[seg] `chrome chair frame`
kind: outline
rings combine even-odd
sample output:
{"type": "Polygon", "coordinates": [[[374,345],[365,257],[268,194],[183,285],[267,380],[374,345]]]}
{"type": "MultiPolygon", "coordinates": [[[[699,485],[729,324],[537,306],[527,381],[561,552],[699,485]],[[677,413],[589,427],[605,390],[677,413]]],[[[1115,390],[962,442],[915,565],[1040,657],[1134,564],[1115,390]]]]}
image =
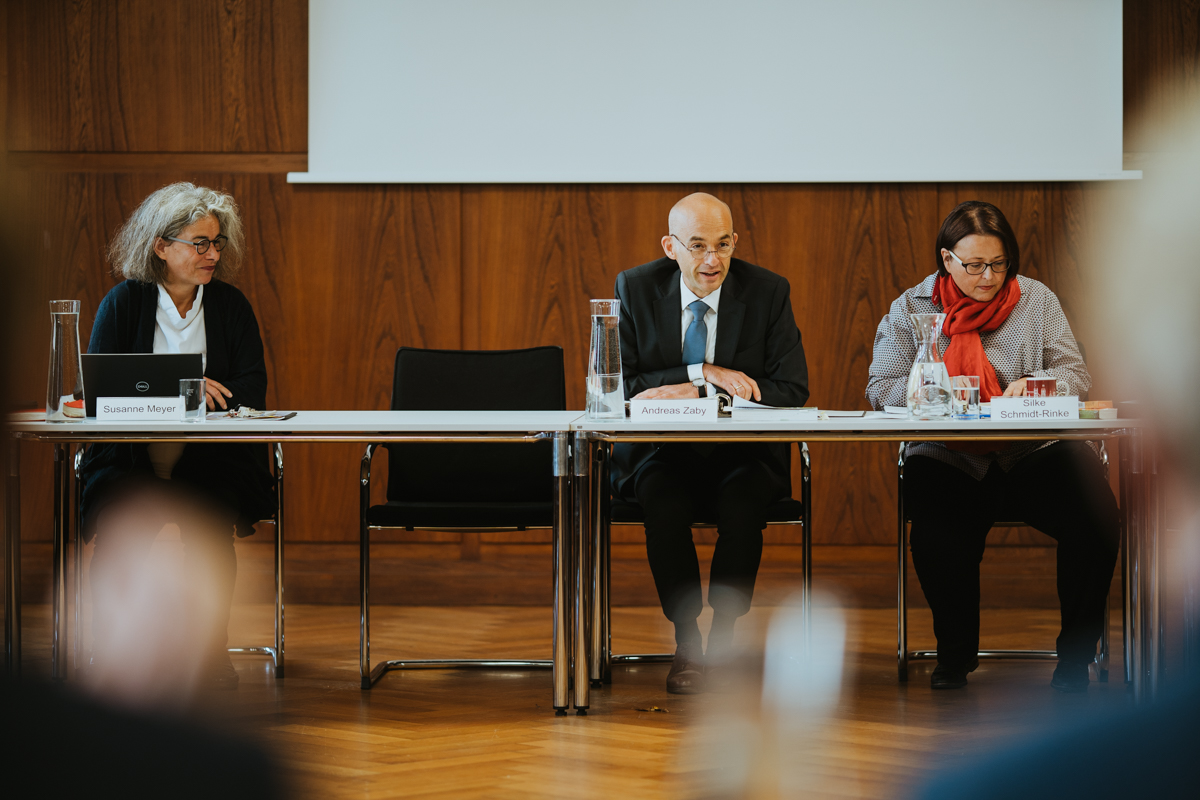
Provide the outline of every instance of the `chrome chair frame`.
{"type": "MultiPolygon", "coordinates": [[[[611,638],[611,502],[610,477],[611,444],[594,442],[590,476],[590,491],[601,500],[593,505],[596,516],[591,522],[593,535],[591,563],[584,566],[590,568],[593,617],[584,634],[591,637],[591,663],[589,672],[592,687],[612,682],[612,665],[620,664],[671,663],[674,653],[640,654],[612,654],[611,638]]],[[[811,459],[807,442],[799,441],[798,445],[801,456],[801,518],[797,520],[768,520],[770,525],[799,525],[802,529],[802,604],[806,614],[811,607],[812,563],[811,490],[811,459]]],[[[714,522],[693,523],[692,528],[715,528],[714,522]]],[[[581,476],[578,480],[589,480],[581,476]]]]}
{"type": "MultiPolygon", "coordinates": [[[[909,544],[908,529],[909,520],[906,513],[904,497],[904,475],[906,442],[900,442],[898,456],[898,570],[897,577],[898,631],[897,650],[899,682],[908,681],[908,662],[918,660],[936,660],[937,650],[908,650],[907,589],[908,548],[909,544]]],[[[978,658],[992,660],[1057,660],[1058,656],[1056,650],[1016,650],[994,649],[978,651],[978,658]]],[[[1110,658],[1110,609],[1106,601],[1099,651],[1094,659],[1098,681],[1107,682],[1110,658]]],[[[1109,471],[1109,459],[1106,445],[1100,442],[1100,455],[1107,478],[1109,471]]],[[[1015,521],[996,521],[992,528],[1025,527],[1026,523],[1015,521]]],[[[1126,528],[1122,519],[1120,548],[1122,555],[1122,565],[1126,563],[1124,556],[1126,549],[1126,528]]],[[[1122,616],[1127,639],[1128,623],[1127,613],[1122,616]]],[[[1130,671],[1126,667],[1126,681],[1130,671]]]]}
{"type": "MultiPolygon", "coordinates": [[[[274,517],[265,519],[259,522],[271,522],[275,527],[274,570],[275,586],[274,644],[270,646],[229,647],[227,651],[231,654],[268,656],[272,659],[275,678],[283,678],[285,669],[284,616],[284,468],[282,443],[275,442],[272,449],[272,470],[276,480],[277,506],[274,517]]],[[[84,445],[76,445],[74,461],[75,493],[75,522],[72,540],[74,555],[74,607],[73,612],[74,620],[73,657],[75,669],[81,668],[82,646],[82,595],[83,545],[81,536],[82,528],[82,491],[81,470],[84,445]]]]}
{"type": "MultiPolygon", "coordinates": [[[[374,455],[379,445],[372,442],[366,446],[360,465],[360,684],[362,690],[369,690],[387,671],[414,669],[551,669],[555,662],[551,659],[485,659],[463,658],[439,659],[404,659],[383,661],[372,667],[370,661],[370,609],[369,596],[370,574],[370,530],[432,530],[462,532],[493,532],[550,529],[554,526],[425,528],[421,527],[395,528],[391,526],[368,525],[367,517],[371,502],[371,468],[374,455]]],[[[567,472],[565,439],[554,438],[553,442],[555,467],[554,478],[569,486],[567,472]]],[[[564,572],[556,561],[554,572],[556,582],[564,572]]],[[[555,615],[562,614],[564,621],[569,623],[569,615],[556,606],[555,615]]],[[[556,559],[565,557],[570,564],[570,554],[561,554],[556,542],[556,559]]],[[[569,520],[560,520],[561,531],[569,530],[569,520]]],[[[561,518],[564,510],[556,506],[553,513],[561,518]]],[[[564,592],[555,590],[555,598],[564,597],[564,592]]],[[[569,492],[560,496],[569,503],[569,492]]],[[[564,708],[556,708],[557,714],[565,713],[564,708]]],[[[567,647],[565,640],[559,646],[567,647]]]]}

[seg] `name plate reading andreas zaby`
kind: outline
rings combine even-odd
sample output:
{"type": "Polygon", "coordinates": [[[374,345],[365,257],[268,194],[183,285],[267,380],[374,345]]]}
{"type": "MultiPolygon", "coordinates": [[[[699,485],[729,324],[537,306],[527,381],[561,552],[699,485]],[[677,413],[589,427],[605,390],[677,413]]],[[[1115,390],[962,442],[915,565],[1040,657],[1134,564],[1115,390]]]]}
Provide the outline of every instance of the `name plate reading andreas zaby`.
{"type": "Polygon", "coordinates": [[[630,417],[632,422],[668,422],[715,421],[718,417],[718,397],[710,398],[682,399],[654,399],[642,400],[634,399],[630,401],[630,417]]]}
{"type": "Polygon", "coordinates": [[[183,401],[181,397],[143,397],[109,398],[99,397],[96,404],[96,421],[101,422],[139,422],[144,421],[167,422],[180,422],[183,414],[183,401]]]}
{"type": "Polygon", "coordinates": [[[991,401],[991,420],[996,421],[1042,421],[1079,420],[1079,404],[1077,395],[1066,397],[993,397],[991,401]]]}

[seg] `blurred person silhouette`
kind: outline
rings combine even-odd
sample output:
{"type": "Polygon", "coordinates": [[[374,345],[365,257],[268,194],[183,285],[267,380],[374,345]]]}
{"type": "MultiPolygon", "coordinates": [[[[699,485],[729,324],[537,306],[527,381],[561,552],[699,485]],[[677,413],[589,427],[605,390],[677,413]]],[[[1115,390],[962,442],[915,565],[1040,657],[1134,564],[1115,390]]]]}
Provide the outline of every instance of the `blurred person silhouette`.
{"type": "MultiPolygon", "coordinates": [[[[1200,415],[1195,407],[1200,396],[1200,224],[1200,91],[1183,92],[1185,113],[1152,137],[1143,181],[1116,191],[1097,230],[1104,232],[1093,248],[1093,260],[1099,267],[1094,313],[1106,338],[1101,351],[1120,397],[1135,398],[1153,421],[1161,468],[1187,480],[1192,521],[1185,530],[1182,571],[1193,584],[1200,573],[1200,415]]],[[[1116,714],[1096,714],[1076,728],[1057,731],[964,769],[942,776],[917,795],[922,798],[1055,798],[1195,797],[1200,791],[1195,760],[1200,749],[1200,682],[1193,652],[1188,674],[1181,675],[1151,705],[1116,714]]]]}
{"type": "MultiPolygon", "coordinates": [[[[114,273],[126,279],[108,292],[97,312],[88,348],[89,353],[202,353],[209,410],[266,406],[267,377],[263,346],[253,309],[243,293],[224,281],[238,275],[244,250],[243,226],[233,197],[189,182],[165,186],[147,197],[118,231],[108,253],[114,273]]],[[[91,566],[94,586],[118,586],[117,564],[139,548],[146,549],[166,523],[178,524],[188,551],[212,580],[212,591],[222,623],[210,639],[203,660],[205,681],[214,688],[236,689],[238,677],[227,652],[227,623],[237,570],[233,536],[251,536],[254,521],[270,516],[276,508],[274,479],[269,471],[265,444],[121,443],[92,445],[87,451],[81,469],[83,537],[97,539],[91,566]],[[143,506],[139,509],[123,500],[130,492],[143,506]],[[182,514],[175,520],[166,512],[182,514]]],[[[107,638],[114,635],[120,622],[108,591],[94,595],[94,663],[103,672],[107,638]]]]}

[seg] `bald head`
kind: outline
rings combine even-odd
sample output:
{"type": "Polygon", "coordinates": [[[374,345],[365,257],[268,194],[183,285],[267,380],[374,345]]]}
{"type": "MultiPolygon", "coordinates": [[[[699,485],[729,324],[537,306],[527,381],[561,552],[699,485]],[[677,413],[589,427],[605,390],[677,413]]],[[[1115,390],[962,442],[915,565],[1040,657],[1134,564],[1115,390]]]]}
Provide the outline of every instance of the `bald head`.
{"type": "Polygon", "coordinates": [[[695,295],[702,298],[717,290],[727,276],[737,235],[733,230],[732,216],[728,205],[710,194],[694,193],[679,200],[670,211],[668,221],[670,233],[661,240],[665,255],[678,263],[684,282],[695,295]]]}
{"type": "Polygon", "coordinates": [[[681,199],[672,207],[668,219],[669,232],[678,235],[685,230],[689,230],[699,224],[716,224],[732,232],[732,214],[728,205],[714,196],[703,192],[696,192],[681,199]]]}

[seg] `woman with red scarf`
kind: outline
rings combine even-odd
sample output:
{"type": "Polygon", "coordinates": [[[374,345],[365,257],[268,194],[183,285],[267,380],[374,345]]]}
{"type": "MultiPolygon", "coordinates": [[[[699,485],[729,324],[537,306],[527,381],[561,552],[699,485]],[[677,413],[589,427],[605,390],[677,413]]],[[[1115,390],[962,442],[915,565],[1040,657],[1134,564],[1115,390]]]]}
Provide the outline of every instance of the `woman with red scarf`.
{"type": "MultiPolygon", "coordinates": [[[[1060,692],[1086,692],[1118,550],[1118,509],[1096,451],[1084,442],[1032,443],[949,447],[935,443],[912,444],[906,450],[904,498],[911,519],[910,544],[914,566],[933,615],[939,658],[930,683],[935,690],[966,687],[968,674],[979,665],[979,568],[988,532],[997,520],[1021,519],[1056,540],[1062,628],[1056,643],[1059,661],[1050,684],[1060,692]]],[[[935,247],[937,271],[895,300],[877,330],[866,395],[876,409],[905,405],[905,390],[916,350],[909,313],[946,313],[938,346],[951,376],[979,376],[981,403],[995,396],[1023,395],[1029,377],[1053,377],[1065,393],[1085,398],[1091,379],[1058,298],[1044,284],[1019,274],[1020,255],[1016,237],[1001,211],[991,204],[970,200],[957,206],[942,223],[935,247]]]]}

